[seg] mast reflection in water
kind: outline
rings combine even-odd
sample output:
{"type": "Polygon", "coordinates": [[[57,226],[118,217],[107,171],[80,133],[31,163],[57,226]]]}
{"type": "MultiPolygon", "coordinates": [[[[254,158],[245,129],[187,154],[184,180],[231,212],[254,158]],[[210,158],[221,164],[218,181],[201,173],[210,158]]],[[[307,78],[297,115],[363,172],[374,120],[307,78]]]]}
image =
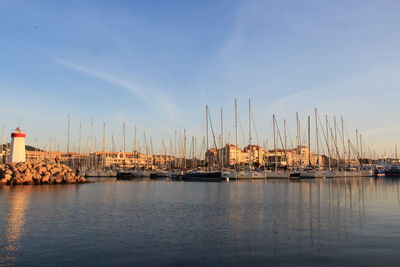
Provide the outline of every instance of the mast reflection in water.
{"type": "Polygon", "coordinates": [[[118,182],[110,178],[96,184],[35,187],[0,188],[0,210],[7,215],[0,219],[0,243],[5,244],[0,252],[2,262],[23,265],[147,265],[154,266],[177,265],[230,265],[234,266],[271,264],[319,266],[355,265],[368,266],[382,265],[387,266],[396,265],[400,260],[400,255],[394,250],[400,242],[400,214],[399,183],[397,179],[379,178],[322,179],[301,182],[269,181],[214,183],[140,180],[127,182],[118,182]]]}

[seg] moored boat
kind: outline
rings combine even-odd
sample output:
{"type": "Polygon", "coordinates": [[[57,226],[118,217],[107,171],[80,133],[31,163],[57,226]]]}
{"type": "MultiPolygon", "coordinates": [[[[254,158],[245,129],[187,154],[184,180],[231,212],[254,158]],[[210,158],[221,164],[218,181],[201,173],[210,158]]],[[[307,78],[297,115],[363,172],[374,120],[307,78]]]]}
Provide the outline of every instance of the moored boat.
{"type": "Polygon", "coordinates": [[[400,166],[396,165],[394,165],[389,168],[391,169],[385,170],[385,176],[398,177],[400,177],[400,166]]]}
{"type": "Polygon", "coordinates": [[[135,177],[131,171],[118,171],[116,177],[118,178],[116,179],[120,179],[122,180],[135,178],[135,177]]]}
{"type": "Polygon", "coordinates": [[[192,171],[194,172],[189,172],[183,175],[182,180],[189,181],[221,181],[221,172],[208,172],[192,171]]]}
{"type": "Polygon", "coordinates": [[[85,177],[97,177],[99,176],[99,172],[97,171],[91,170],[87,170],[85,173],[85,177]]]}
{"type": "Polygon", "coordinates": [[[307,166],[304,170],[304,171],[300,173],[300,178],[303,179],[323,178],[334,178],[334,174],[332,171],[326,170],[318,170],[316,169],[312,166],[307,166]]]}
{"type": "Polygon", "coordinates": [[[161,178],[165,178],[169,177],[169,172],[165,171],[155,171],[157,172],[153,172],[150,174],[150,178],[154,179],[161,178]]]}
{"type": "Polygon", "coordinates": [[[230,179],[244,179],[242,180],[249,179],[261,179],[265,178],[265,174],[260,172],[252,171],[238,171],[240,172],[236,172],[228,174],[227,177],[230,179]]]}

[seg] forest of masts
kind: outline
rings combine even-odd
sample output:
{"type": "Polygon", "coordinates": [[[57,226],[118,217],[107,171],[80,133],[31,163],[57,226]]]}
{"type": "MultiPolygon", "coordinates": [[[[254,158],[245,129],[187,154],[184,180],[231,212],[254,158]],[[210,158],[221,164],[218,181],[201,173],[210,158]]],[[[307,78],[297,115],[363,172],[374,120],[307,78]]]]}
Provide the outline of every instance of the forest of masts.
{"type": "MultiPolygon", "coordinates": [[[[79,128],[77,144],[71,141],[71,117],[68,113],[67,139],[65,149],[62,149],[63,140],[50,135],[47,142],[44,146],[39,146],[39,139],[35,136],[33,146],[46,152],[51,156],[62,151],[67,153],[90,154],[96,152],[120,152],[124,154],[138,152],[148,155],[169,155],[183,159],[195,159],[206,160],[205,155],[207,150],[211,148],[219,149],[228,144],[232,144],[242,148],[250,144],[259,146],[270,153],[281,149],[285,151],[291,149],[298,149],[303,146],[320,155],[324,155],[330,159],[334,159],[338,162],[355,160],[362,161],[368,159],[378,159],[375,151],[367,147],[361,134],[356,130],[351,136],[345,127],[343,117],[334,117],[329,120],[327,115],[321,118],[316,108],[313,116],[309,115],[304,122],[300,120],[298,112],[296,116],[296,134],[293,138],[287,124],[286,119],[282,120],[283,125],[280,126],[275,115],[272,116],[272,145],[266,140],[260,142],[252,110],[250,98],[248,104],[248,136],[246,137],[244,127],[241,121],[236,99],[234,105],[234,120],[235,124],[234,135],[234,140],[231,140],[231,132],[224,133],[224,116],[222,106],[219,113],[219,131],[213,126],[212,119],[208,106],[205,107],[205,123],[204,127],[205,133],[200,137],[192,135],[188,136],[186,129],[181,130],[175,129],[171,138],[161,138],[157,152],[154,148],[152,136],[148,136],[145,130],[139,132],[135,124],[132,133],[127,134],[125,121],[123,122],[121,140],[119,146],[115,142],[115,136],[109,133],[106,123],[102,123],[102,133],[95,132],[93,118],[90,122],[89,134],[84,141],[83,134],[83,122],[79,119],[79,128]],[[127,135],[132,136],[131,145],[127,145],[127,135]],[[238,143],[241,138],[242,146],[238,143]],[[101,147],[97,146],[101,140],[101,147]]],[[[3,125],[0,143],[4,150],[8,145],[4,143],[6,137],[3,125]]],[[[397,159],[397,144],[393,155],[388,155],[397,159]]],[[[386,152],[379,157],[387,158],[386,152]]]]}

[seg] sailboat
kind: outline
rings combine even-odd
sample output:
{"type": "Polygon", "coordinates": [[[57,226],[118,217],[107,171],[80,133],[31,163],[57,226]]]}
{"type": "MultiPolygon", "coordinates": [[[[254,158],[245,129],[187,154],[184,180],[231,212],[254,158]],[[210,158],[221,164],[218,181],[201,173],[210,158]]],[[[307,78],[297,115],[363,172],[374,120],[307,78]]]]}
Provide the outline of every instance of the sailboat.
{"type": "MultiPolygon", "coordinates": [[[[274,153],[274,158],[275,158],[274,162],[275,162],[274,166],[274,170],[266,172],[266,178],[271,179],[287,179],[291,177],[294,178],[299,176],[299,173],[284,171],[278,171],[277,152],[276,131],[278,130],[278,134],[280,137],[279,130],[279,129],[276,129],[277,127],[276,119],[274,113],[273,115],[273,133],[274,153]]],[[[285,146],[284,144],[285,157],[286,159],[286,120],[285,122],[285,146]]]]}
{"type": "Polygon", "coordinates": [[[316,138],[317,144],[317,162],[318,166],[316,168],[315,166],[311,164],[311,156],[310,152],[311,148],[311,143],[310,138],[311,140],[310,127],[310,116],[308,116],[308,137],[309,157],[309,165],[301,172],[300,177],[301,178],[334,178],[334,174],[332,171],[328,170],[321,170],[320,166],[319,157],[319,147],[318,126],[318,120],[317,109],[315,109],[316,138]]]}
{"type": "MultiPolygon", "coordinates": [[[[222,175],[221,171],[216,171],[210,170],[210,164],[209,159],[206,151],[206,159],[205,157],[206,165],[206,170],[196,170],[190,171],[182,175],[182,180],[189,181],[221,181],[222,175]]],[[[209,124],[210,124],[213,136],[214,142],[215,147],[216,147],[214,135],[212,126],[211,121],[211,119],[208,108],[208,105],[206,105],[205,113],[206,115],[206,150],[207,152],[209,148],[208,137],[209,133],[208,132],[209,124]]]]}
{"type": "MultiPolygon", "coordinates": [[[[248,109],[249,117],[249,140],[248,151],[249,155],[248,166],[248,170],[244,170],[240,171],[237,170],[237,154],[236,156],[235,169],[233,173],[228,173],[227,176],[230,179],[265,179],[266,177],[264,172],[261,172],[253,170],[252,161],[252,151],[253,151],[251,131],[252,127],[251,106],[251,101],[249,98],[249,105],[248,109]]],[[[236,146],[238,146],[237,135],[237,123],[238,119],[237,112],[237,100],[235,99],[235,137],[236,146]]]]}

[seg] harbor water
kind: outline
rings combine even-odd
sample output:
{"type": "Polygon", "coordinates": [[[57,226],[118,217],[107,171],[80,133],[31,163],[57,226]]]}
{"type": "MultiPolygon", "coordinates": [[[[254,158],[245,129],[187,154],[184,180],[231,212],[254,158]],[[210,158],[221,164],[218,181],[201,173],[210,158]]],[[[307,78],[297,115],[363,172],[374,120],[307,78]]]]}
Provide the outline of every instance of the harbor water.
{"type": "Polygon", "coordinates": [[[189,182],[179,182],[164,180],[144,180],[118,181],[113,178],[93,179],[93,184],[0,187],[0,266],[179,266],[379,266],[400,266],[400,188],[398,178],[343,178],[306,180],[298,182],[279,181],[189,182]]]}

